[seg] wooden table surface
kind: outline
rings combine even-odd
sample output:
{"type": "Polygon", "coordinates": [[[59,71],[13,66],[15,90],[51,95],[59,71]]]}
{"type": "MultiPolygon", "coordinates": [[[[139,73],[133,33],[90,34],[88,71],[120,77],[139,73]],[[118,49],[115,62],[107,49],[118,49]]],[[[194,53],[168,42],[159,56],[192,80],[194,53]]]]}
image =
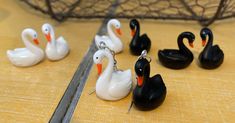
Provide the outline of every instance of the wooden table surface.
{"type": "Polygon", "coordinates": [[[59,24],[48,17],[36,12],[35,11],[19,1],[13,0],[1,0],[0,11],[0,61],[0,69],[1,67],[0,76],[0,123],[11,122],[34,122],[32,123],[40,122],[40,123],[49,121],[58,104],[75,72],[80,62],[87,51],[96,32],[101,24],[101,21],[72,21],[59,24]],[[24,28],[31,27],[35,29],[38,33],[40,42],[40,47],[45,49],[46,41],[44,36],[41,31],[41,25],[46,22],[51,23],[55,28],[56,36],[63,35],[68,42],[71,49],[69,56],[60,61],[52,62],[45,58],[46,59],[34,67],[22,68],[16,67],[11,64],[7,58],[6,53],[7,49],[12,49],[24,46],[21,39],[21,32],[24,28]]]}
{"type": "MultiPolygon", "coordinates": [[[[72,123],[104,123],[102,122],[111,123],[139,123],[201,123],[233,123],[235,120],[235,71],[234,73],[235,65],[235,59],[234,55],[235,51],[235,27],[235,20],[230,20],[217,23],[211,27],[214,33],[214,43],[220,45],[225,54],[224,63],[218,69],[212,70],[206,70],[198,66],[198,54],[202,51],[201,40],[199,34],[201,28],[198,23],[190,22],[175,22],[175,23],[164,21],[152,21],[140,21],[141,25],[141,34],[146,32],[152,41],[152,46],[149,55],[152,59],[151,66],[151,75],[160,74],[163,78],[167,88],[167,95],[163,104],[158,108],[154,110],[145,112],[138,111],[134,106],[129,113],[127,113],[131,100],[132,94],[119,101],[104,101],[97,98],[95,93],[89,96],[89,92],[95,88],[97,77],[97,72],[94,64],[79,101],[72,119],[72,123]],[[184,31],[192,31],[196,36],[193,49],[191,49],[195,57],[190,66],[185,69],[179,70],[174,70],[163,67],[159,62],[157,56],[157,52],[159,49],[170,48],[177,48],[176,40],[179,34],[184,31]]],[[[134,68],[137,57],[130,54],[128,45],[131,39],[129,25],[127,20],[122,20],[122,28],[123,34],[121,38],[125,46],[124,52],[120,54],[116,55],[119,69],[132,69],[133,81],[136,84],[134,68]]]]}

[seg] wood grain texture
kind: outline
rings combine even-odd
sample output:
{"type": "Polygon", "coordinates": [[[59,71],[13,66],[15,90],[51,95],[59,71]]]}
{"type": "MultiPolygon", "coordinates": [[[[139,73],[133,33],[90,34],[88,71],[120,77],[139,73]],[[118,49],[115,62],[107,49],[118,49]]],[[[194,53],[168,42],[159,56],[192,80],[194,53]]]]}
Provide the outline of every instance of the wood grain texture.
{"type": "Polygon", "coordinates": [[[72,21],[59,24],[51,20],[48,16],[44,16],[41,14],[35,13],[32,9],[16,0],[11,0],[5,1],[1,0],[0,9],[0,66],[1,69],[0,74],[0,122],[34,122],[32,123],[41,122],[48,122],[63,95],[79,64],[87,50],[91,42],[101,23],[101,21],[80,21],[72,22],[72,21]],[[56,36],[63,35],[68,42],[71,49],[69,56],[60,61],[52,62],[46,59],[37,65],[33,66],[34,67],[22,68],[16,67],[11,64],[7,58],[6,54],[6,50],[24,46],[21,39],[21,32],[24,28],[31,27],[35,29],[38,33],[40,42],[40,47],[45,49],[46,43],[45,37],[41,32],[41,25],[46,22],[51,23],[55,28],[56,36]]]}
{"type": "MultiPolygon", "coordinates": [[[[235,72],[234,73],[235,65],[234,49],[235,43],[235,28],[230,28],[235,26],[235,20],[230,20],[214,24],[211,28],[214,33],[214,43],[220,45],[225,54],[224,63],[218,69],[212,70],[206,70],[199,67],[198,63],[198,54],[202,51],[201,40],[199,34],[201,28],[197,23],[191,22],[180,22],[170,23],[166,21],[140,21],[141,25],[141,34],[147,33],[152,41],[152,46],[149,54],[152,58],[151,67],[151,76],[159,73],[161,74],[165,82],[167,89],[167,95],[164,103],[158,108],[149,112],[138,111],[134,106],[128,115],[127,113],[131,100],[132,94],[121,100],[114,102],[101,100],[97,98],[95,93],[91,95],[87,94],[94,89],[97,78],[97,75],[95,65],[93,67],[86,83],[72,119],[72,123],[130,123],[192,123],[231,123],[235,121],[235,72]],[[176,48],[177,46],[176,40],[179,34],[184,31],[191,31],[197,36],[192,51],[195,58],[191,65],[185,69],[179,70],[173,70],[163,67],[159,62],[157,56],[157,52],[159,49],[170,48],[176,48]]],[[[125,49],[123,53],[116,55],[119,69],[132,69],[133,80],[136,84],[134,68],[133,67],[138,57],[130,55],[129,48],[128,46],[131,39],[129,27],[129,22],[125,20],[122,20],[122,27],[123,35],[120,37],[125,45],[125,49]]]]}

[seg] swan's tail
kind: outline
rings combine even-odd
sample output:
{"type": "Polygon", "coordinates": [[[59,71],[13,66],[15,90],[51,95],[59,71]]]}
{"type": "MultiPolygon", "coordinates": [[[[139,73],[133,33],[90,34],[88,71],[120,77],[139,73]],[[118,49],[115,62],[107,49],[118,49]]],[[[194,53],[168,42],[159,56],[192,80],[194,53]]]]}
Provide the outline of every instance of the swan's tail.
{"type": "Polygon", "coordinates": [[[101,40],[102,42],[102,37],[98,35],[95,36],[95,42],[98,49],[100,45],[101,40]]]}

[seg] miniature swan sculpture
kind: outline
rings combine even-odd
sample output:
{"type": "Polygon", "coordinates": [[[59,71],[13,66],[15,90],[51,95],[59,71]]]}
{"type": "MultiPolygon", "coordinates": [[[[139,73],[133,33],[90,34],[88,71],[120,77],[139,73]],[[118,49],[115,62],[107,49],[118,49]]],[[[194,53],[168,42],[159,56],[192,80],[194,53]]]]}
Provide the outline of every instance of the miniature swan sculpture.
{"type": "Polygon", "coordinates": [[[116,31],[120,36],[121,34],[121,29],[120,31],[121,26],[120,22],[116,19],[111,19],[107,24],[107,26],[108,36],[104,35],[102,36],[96,35],[95,38],[95,42],[98,47],[102,41],[103,42],[107,45],[107,47],[116,53],[118,53],[122,51],[123,49],[123,43],[121,41],[115,34],[112,30],[112,27],[110,26],[114,26],[116,30],[116,31]]]}
{"type": "Polygon", "coordinates": [[[47,24],[43,24],[42,28],[42,32],[44,33],[47,40],[48,41],[45,52],[46,52],[46,57],[47,55],[48,59],[53,60],[53,61],[62,59],[67,56],[67,55],[69,52],[69,47],[66,40],[61,36],[59,38],[55,39],[55,36],[53,28],[50,24],[46,23],[47,24]]]}
{"type": "Polygon", "coordinates": [[[187,48],[183,42],[184,37],[185,38],[188,39],[189,46],[193,48],[193,43],[195,39],[195,37],[193,33],[189,32],[182,32],[178,37],[177,43],[178,43],[179,50],[177,49],[169,49],[159,50],[158,53],[158,57],[160,62],[166,67],[173,69],[181,69],[185,68],[190,65],[194,58],[193,53],[187,48]]]}
{"type": "Polygon", "coordinates": [[[38,38],[37,40],[37,35],[36,31],[30,28],[25,28],[27,29],[24,29],[21,35],[22,36],[22,40],[25,46],[25,48],[17,48],[13,50],[8,50],[7,52],[7,56],[11,63],[15,65],[15,66],[24,67],[32,66],[38,63],[44,59],[44,53],[42,49],[34,45],[29,41],[28,37],[32,37],[33,40],[36,45],[40,44],[39,43],[38,38]]]}
{"type": "Polygon", "coordinates": [[[95,64],[97,65],[99,78],[98,79],[96,85],[96,93],[99,98],[106,100],[118,100],[128,95],[132,86],[132,79],[131,70],[129,69],[124,71],[114,70],[114,66],[115,62],[113,56],[110,51],[111,50],[105,49],[100,49],[94,54],[93,59],[95,64]],[[102,61],[104,57],[108,58],[108,64],[106,68],[102,74],[102,61]]]}
{"type": "Polygon", "coordinates": [[[212,31],[208,28],[203,28],[200,33],[200,34],[202,41],[202,45],[205,46],[205,47],[201,53],[200,52],[199,59],[201,66],[202,67],[206,69],[214,69],[220,66],[223,62],[224,58],[224,54],[220,47],[217,45],[213,45],[213,35],[212,31]],[[206,45],[206,38],[208,34],[208,40],[206,45]]]}
{"type": "Polygon", "coordinates": [[[135,64],[135,70],[137,77],[137,85],[133,91],[133,102],[138,109],[143,110],[151,110],[156,108],[161,105],[164,101],[166,96],[167,90],[167,89],[162,78],[160,74],[157,74],[152,77],[148,77],[150,76],[150,61],[148,61],[146,57],[148,51],[144,50],[138,60],[135,64]]]}
{"type": "Polygon", "coordinates": [[[147,35],[146,33],[140,36],[140,26],[139,22],[135,19],[133,19],[131,20],[129,25],[132,32],[132,34],[131,32],[133,38],[132,39],[129,45],[131,53],[134,55],[139,55],[141,54],[143,50],[145,50],[149,51],[151,47],[151,41],[147,35]]]}

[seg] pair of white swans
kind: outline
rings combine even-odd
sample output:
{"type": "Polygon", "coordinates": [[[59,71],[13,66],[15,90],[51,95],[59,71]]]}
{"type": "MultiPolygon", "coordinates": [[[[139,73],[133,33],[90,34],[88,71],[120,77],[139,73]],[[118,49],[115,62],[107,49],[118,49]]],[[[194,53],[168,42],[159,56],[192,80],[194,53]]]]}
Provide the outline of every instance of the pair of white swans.
{"type": "Polygon", "coordinates": [[[115,70],[115,62],[114,57],[111,51],[111,50],[117,53],[121,52],[123,49],[123,45],[120,39],[116,36],[112,30],[111,26],[115,27],[118,34],[122,34],[121,33],[120,29],[121,25],[119,21],[115,19],[111,19],[108,23],[107,25],[107,29],[109,36],[100,36],[96,35],[95,40],[97,47],[101,47],[99,46],[104,43],[106,48],[102,48],[97,51],[93,56],[94,63],[97,65],[98,73],[99,77],[96,83],[96,93],[99,98],[106,100],[118,100],[128,95],[131,89],[132,85],[132,78],[131,71],[130,69],[123,71],[115,70]],[[105,57],[109,60],[108,64],[103,73],[102,71],[102,61],[105,57]]]}
{"type": "MultiPolygon", "coordinates": [[[[27,29],[24,29],[21,35],[22,36],[22,40],[25,46],[25,48],[17,48],[13,50],[9,50],[7,51],[7,55],[11,63],[15,65],[16,66],[25,67],[32,66],[38,63],[44,59],[44,51],[40,48],[34,45],[30,42],[29,37],[32,38],[32,39],[37,46],[39,43],[37,33],[36,31],[30,28],[25,28],[27,29]]],[[[59,60],[65,57],[69,52],[69,48],[66,41],[62,36],[60,37],[56,40],[53,28],[51,25],[46,23],[42,27],[42,31],[45,35],[48,42],[45,51],[48,58],[48,59],[53,60],[59,60]]]]}

